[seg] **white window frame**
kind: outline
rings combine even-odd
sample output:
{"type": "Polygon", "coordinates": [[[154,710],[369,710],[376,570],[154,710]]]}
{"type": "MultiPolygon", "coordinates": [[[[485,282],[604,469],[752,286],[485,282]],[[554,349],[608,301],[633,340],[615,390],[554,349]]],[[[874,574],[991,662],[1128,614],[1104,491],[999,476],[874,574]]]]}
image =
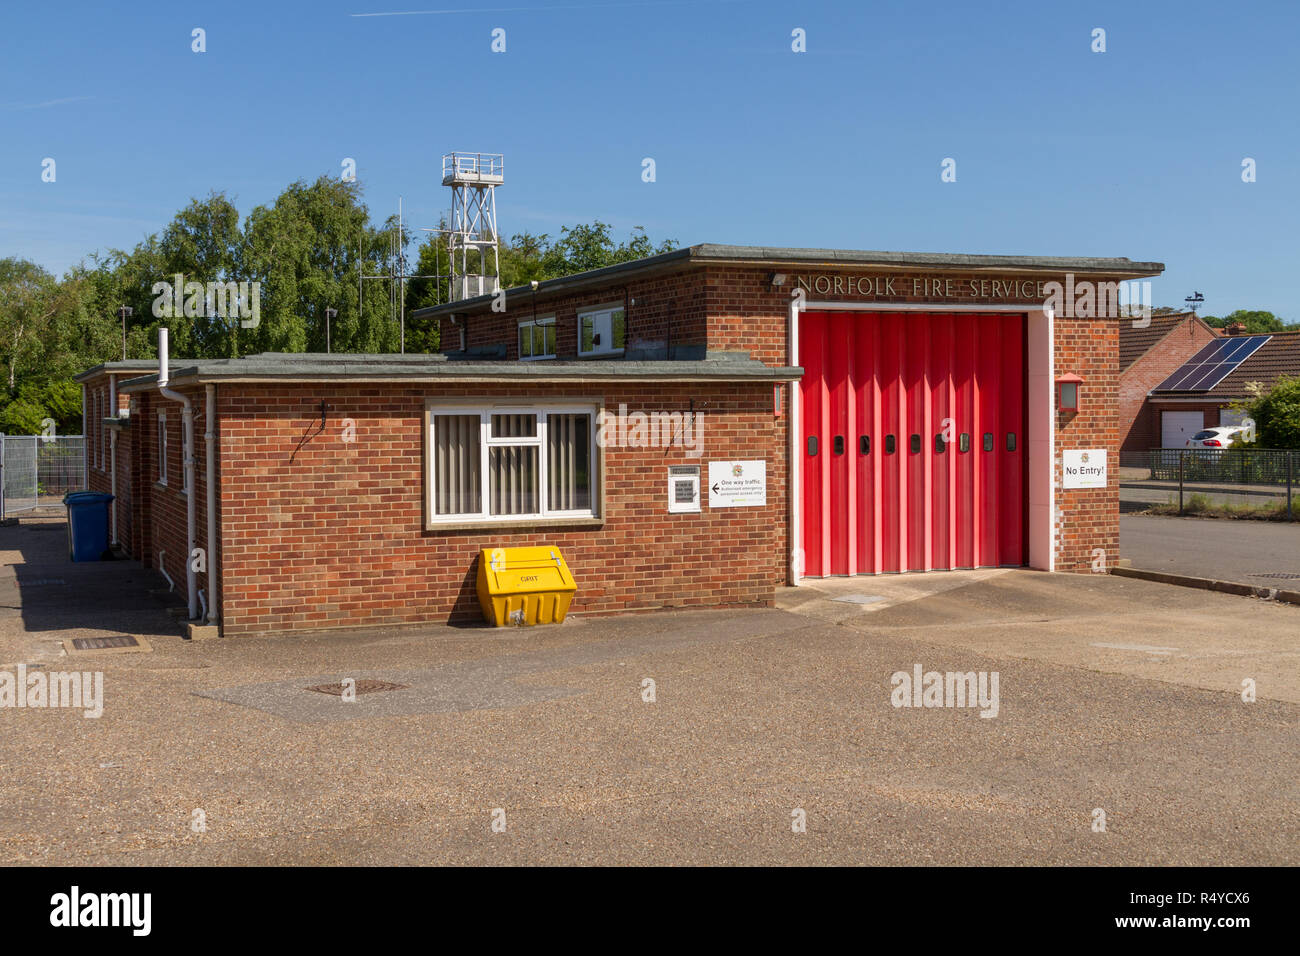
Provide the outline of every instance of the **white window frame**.
{"type": "Polygon", "coordinates": [[[157,418],[158,457],[159,471],[158,484],[166,486],[168,482],[167,462],[168,446],[167,417],[165,412],[159,412],[157,418]]]}
{"type": "Polygon", "coordinates": [[[611,305],[581,310],[577,314],[577,354],[581,357],[614,356],[622,355],[625,351],[627,338],[626,311],[622,303],[615,305],[611,305]],[[594,335],[598,330],[595,323],[608,316],[609,322],[609,337],[613,340],[613,315],[619,312],[624,313],[623,345],[616,348],[604,345],[588,350],[583,350],[583,327],[584,319],[592,319],[594,335]]]}
{"type": "Polygon", "coordinates": [[[426,470],[426,511],[428,526],[476,524],[490,525],[543,520],[587,520],[599,518],[603,475],[597,437],[601,414],[600,406],[591,402],[561,402],[540,405],[465,403],[442,403],[427,405],[426,441],[429,452],[426,470]],[[441,415],[465,416],[479,414],[479,506],[479,512],[442,515],[436,513],[435,505],[437,498],[434,430],[436,417],[441,415]],[[549,415],[585,414],[589,415],[590,508],[577,510],[550,510],[547,505],[549,481],[547,448],[549,415]],[[490,514],[490,448],[505,446],[538,446],[538,512],[524,514],[494,515],[490,514]],[[491,420],[494,415],[537,415],[536,436],[491,438],[491,420]]]}
{"type": "MultiPolygon", "coordinates": [[[[516,335],[516,345],[518,349],[519,334],[526,328],[531,329],[538,327],[549,327],[554,330],[553,335],[555,342],[555,349],[548,353],[524,356],[521,348],[519,352],[519,360],[524,361],[532,361],[556,358],[556,351],[558,347],[558,331],[556,327],[556,317],[552,315],[527,319],[518,323],[516,335]]],[[[530,343],[532,338],[530,330],[530,343]]]]}

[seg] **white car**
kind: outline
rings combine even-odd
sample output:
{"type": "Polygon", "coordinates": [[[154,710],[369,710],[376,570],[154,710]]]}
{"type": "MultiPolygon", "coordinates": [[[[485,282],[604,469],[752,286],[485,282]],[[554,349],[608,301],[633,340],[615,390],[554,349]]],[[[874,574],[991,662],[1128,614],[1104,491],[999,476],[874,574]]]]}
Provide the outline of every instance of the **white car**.
{"type": "Polygon", "coordinates": [[[1199,431],[1186,441],[1186,448],[1205,448],[1220,449],[1232,446],[1236,435],[1245,429],[1241,426],[1219,426],[1199,431]]]}

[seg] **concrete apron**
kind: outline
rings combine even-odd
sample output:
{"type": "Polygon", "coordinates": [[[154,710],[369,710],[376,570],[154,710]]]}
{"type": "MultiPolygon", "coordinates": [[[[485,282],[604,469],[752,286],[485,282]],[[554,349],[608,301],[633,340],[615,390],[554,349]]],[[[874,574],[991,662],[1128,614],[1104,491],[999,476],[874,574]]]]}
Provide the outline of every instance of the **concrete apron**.
{"type": "Polygon", "coordinates": [[[1254,680],[1256,697],[1300,704],[1300,653],[1293,636],[1300,631],[1300,607],[1247,597],[1203,591],[1108,575],[1051,574],[1021,568],[823,579],[776,591],[778,608],[861,631],[906,637],[943,647],[960,648],[989,656],[1032,660],[1103,673],[1113,673],[1228,693],[1240,699],[1244,679],[1254,680]]]}
{"type": "Polygon", "coordinates": [[[778,587],[776,595],[776,606],[781,609],[807,615],[831,623],[849,622],[896,605],[926,598],[1005,574],[1014,569],[993,568],[975,570],[852,576],[848,577],[804,578],[799,587],[778,587]]]}

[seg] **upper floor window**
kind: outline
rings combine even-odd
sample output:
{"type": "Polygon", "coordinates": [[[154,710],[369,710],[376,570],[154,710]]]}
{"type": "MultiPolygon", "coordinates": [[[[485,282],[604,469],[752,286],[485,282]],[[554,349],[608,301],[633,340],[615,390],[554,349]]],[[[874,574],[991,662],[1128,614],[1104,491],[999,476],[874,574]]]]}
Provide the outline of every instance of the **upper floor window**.
{"type": "Polygon", "coordinates": [[[530,360],[556,357],[556,331],[555,318],[551,317],[532,319],[520,323],[518,328],[519,344],[519,359],[530,360]]]}
{"type": "Polygon", "coordinates": [[[579,338],[578,351],[580,356],[606,355],[622,354],[625,344],[625,310],[621,306],[578,313],[579,338]]]}

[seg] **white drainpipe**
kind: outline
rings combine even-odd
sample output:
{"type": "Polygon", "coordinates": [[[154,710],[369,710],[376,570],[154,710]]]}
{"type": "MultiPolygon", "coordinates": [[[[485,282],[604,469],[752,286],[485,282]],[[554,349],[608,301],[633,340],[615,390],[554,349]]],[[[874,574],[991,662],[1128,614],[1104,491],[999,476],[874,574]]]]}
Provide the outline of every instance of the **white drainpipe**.
{"type": "Polygon", "coordinates": [[[175,583],[167,573],[165,569],[165,550],[160,550],[158,554],[159,567],[159,571],[168,582],[170,591],[175,591],[175,583]]]}
{"type": "Polygon", "coordinates": [[[182,403],[184,432],[183,451],[184,483],[187,490],[187,551],[185,557],[189,619],[194,620],[199,614],[197,579],[193,561],[193,553],[196,547],[196,511],[194,473],[194,447],[193,411],[191,399],[183,394],[169,389],[168,329],[162,326],[159,330],[159,369],[158,386],[160,395],[167,399],[182,403]]]}
{"type": "Polygon", "coordinates": [[[217,559],[216,500],[215,460],[216,456],[216,394],[214,385],[208,383],[205,387],[205,447],[206,469],[205,474],[206,496],[206,531],[208,599],[206,605],[205,624],[216,624],[219,617],[219,572],[217,559]]]}

